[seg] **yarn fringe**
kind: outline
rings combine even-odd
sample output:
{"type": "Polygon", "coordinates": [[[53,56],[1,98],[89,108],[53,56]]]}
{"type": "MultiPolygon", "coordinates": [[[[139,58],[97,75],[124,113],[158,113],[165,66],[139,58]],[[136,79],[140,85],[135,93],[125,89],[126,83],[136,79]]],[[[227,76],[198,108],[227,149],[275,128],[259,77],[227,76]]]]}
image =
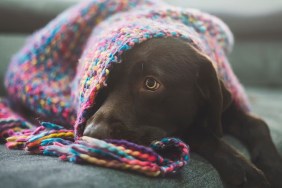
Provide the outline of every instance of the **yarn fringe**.
{"type": "Polygon", "coordinates": [[[73,130],[64,129],[62,126],[47,122],[42,122],[41,125],[33,130],[29,129],[23,130],[15,135],[7,138],[6,146],[10,149],[22,149],[27,151],[32,154],[40,154],[59,157],[61,160],[76,163],[83,163],[124,170],[129,170],[144,174],[152,177],[163,176],[176,173],[181,168],[187,164],[190,158],[189,155],[189,147],[182,141],[176,138],[165,138],[159,141],[155,141],[148,147],[143,146],[132,143],[125,140],[116,140],[112,139],[104,140],[99,140],[94,138],[83,136],[79,138],[75,138],[73,130]],[[165,157],[160,155],[159,153],[165,154],[165,157]]]}

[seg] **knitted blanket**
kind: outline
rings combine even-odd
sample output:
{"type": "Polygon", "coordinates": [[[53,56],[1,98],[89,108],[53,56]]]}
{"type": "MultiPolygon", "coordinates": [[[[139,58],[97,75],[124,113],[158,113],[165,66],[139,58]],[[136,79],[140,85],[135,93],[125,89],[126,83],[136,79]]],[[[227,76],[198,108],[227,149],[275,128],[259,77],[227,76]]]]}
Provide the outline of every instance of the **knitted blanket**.
{"type": "Polygon", "coordinates": [[[233,37],[227,26],[218,18],[194,9],[181,9],[156,0],[88,0],[80,3],[65,11],[47,25],[29,37],[25,45],[12,59],[5,78],[5,85],[9,96],[5,99],[0,99],[0,138],[7,138],[7,148],[15,148],[24,149],[32,153],[39,153],[58,156],[62,159],[74,162],[86,162],[104,166],[138,171],[151,176],[163,175],[174,172],[186,164],[189,158],[189,147],[176,138],[167,138],[155,143],[149,148],[122,140],[99,140],[82,135],[87,120],[92,115],[95,108],[95,98],[100,89],[107,86],[107,78],[111,71],[113,63],[121,63],[121,55],[136,45],[152,38],[161,38],[172,37],[179,38],[192,45],[211,58],[219,76],[230,91],[236,104],[243,109],[249,109],[248,101],[242,88],[230,67],[226,54],[231,51],[233,43],[233,37]],[[35,117],[44,122],[30,122],[23,117],[28,110],[28,116],[35,117]],[[163,157],[155,152],[166,153],[163,157]]]}

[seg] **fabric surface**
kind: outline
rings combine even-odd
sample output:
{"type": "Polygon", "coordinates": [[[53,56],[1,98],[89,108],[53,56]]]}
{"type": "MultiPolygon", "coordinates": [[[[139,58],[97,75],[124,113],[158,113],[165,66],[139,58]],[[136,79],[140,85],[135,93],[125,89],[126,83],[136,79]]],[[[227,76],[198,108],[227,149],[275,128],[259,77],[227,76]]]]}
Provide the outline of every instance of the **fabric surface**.
{"type": "Polygon", "coordinates": [[[94,166],[84,165],[77,165],[60,161],[56,158],[46,156],[28,155],[25,152],[16,150],[9,150],[2,145],[0,145],[0,161],[1,169],[0,171],[1,187],[9,188],[30,187],[28,188],[53,187],[67,188],[92,187],[141,187],[188,187],[211,187],[218,188],[222,187],[219,175],[213,167],[200,157],[196,155],[192,155],[192,163],[185,167],[181,171],[181,173],[173,177],[153,179],[131,173],[94,166]]]}

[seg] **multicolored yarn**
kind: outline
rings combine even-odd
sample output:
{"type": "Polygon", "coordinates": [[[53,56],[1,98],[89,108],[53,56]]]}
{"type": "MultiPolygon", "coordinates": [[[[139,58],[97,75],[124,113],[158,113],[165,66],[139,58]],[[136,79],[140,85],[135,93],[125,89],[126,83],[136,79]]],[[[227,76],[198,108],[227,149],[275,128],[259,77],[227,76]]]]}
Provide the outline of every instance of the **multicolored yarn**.
{"type": "Polygon", "coordinates": [[[21,135],[14,136],[7,138],[7,148],[13,148],[24,149],[34,154],[42,154],[46,155],[57,156],[62,160],[77,163],[86,163],[113,168],[135,171],[150,176],[162,176],[175,173],[180,168],[184,166],[189,160],[189,149],[181,140],[174,138],[165,138],[160,141],[152,143],[150,148],[139,145],[123,140],[108,140],[104,141],[84,136],[76,140],[74,138],[74,134],[73,130],[67,130],[60,126],[51,123],[41,122],[42,125],[31,132],[26,132],[21,135]],[[167,153],[165,158],[164,158],[155,152],[167,153]]]}
{"type": "MultiPolygon", "coordinates": [[[[87,120],[93,115],[95,107],[95,98],[102,87],[106,87],[107,78],[111,71],[113,64],[122,62],[121,55],[136,45],[152,38],[161,38],[172,37],[179,38],[194,46],[204,54],[211,58],[219,76],[230,91],[236,104],[247,111],[249,106],[243,89],[231,69],[225,54],[231,51],[233,43],[233,37],[227,26],[218,18],[194,9],[181,9],[164,3],[158,0],[87,0],[65,11],[46,26],[32,35],[28,40],[23,49],[14,56],[6,74],[5,84],[9,97],[10,106],[4,102],[0,102],[4,109],[0,109],[0,135],[5,136],[29,136],[41,133],[31,131],[30,124],[12,110],[16,104],[30,110],[35,117],[70,127],[74,127],[75,145],[79,144],[83,145],[81,138],[87,120]],[[21,131],[22,127],[29,129],[21,131]]],[[[28,143],[24,141],[14,143],[10,137],[8,146],[26,148],[28,143]]],[[[71,136],[69,131],[59,133],[53,130],[62,137],[71,136]]],[[[56,145],[73,145],[63,141],[55,141],[56,145]]]]}
{"type": "Polygon", "coordinates": [[[15,135],[20,132],[23,131],[31,129],[34,126],[28,122],[24,120],[21,116],[14,112],[9,108],[9,101],[6,100],[2,98],[0,98],[0,143],[3,142],[5,142],[4,138],[6,138],[11,135],[15,135]]]}

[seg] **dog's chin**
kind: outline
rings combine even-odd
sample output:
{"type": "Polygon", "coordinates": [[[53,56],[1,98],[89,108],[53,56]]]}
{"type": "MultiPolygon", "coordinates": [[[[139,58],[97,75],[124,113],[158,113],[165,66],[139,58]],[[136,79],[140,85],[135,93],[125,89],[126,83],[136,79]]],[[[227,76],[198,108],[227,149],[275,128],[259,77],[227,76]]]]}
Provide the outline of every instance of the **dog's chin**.
{"type": "Polygon", "coordinates": [[[159,140],[167,136],[166,132],[157,128],[151,127],[148,127],[140,129],[133,131],[132,132],[128,137],[121,138],[119,139],[124,139],[141,145],[148,146],[154,141],[155,141],[159,140]]]}
{"type": "Polygon", "coordinates": [[[96,127],[87,126],[84,131],[83,136],[86,136],[98,139],[106,140],[107,139],[120,139],[129,141],[138,144],[146,146],[148,146],[154,141],[162,139],[162,138],[167,136],[166,132],[163,130],[159,128],[147,126],[144,126],[140,128],[133,128],[125,130],[121,130],[114,132],[110,130],[104,131],[100,131],[100,129],[96,127]]]}

